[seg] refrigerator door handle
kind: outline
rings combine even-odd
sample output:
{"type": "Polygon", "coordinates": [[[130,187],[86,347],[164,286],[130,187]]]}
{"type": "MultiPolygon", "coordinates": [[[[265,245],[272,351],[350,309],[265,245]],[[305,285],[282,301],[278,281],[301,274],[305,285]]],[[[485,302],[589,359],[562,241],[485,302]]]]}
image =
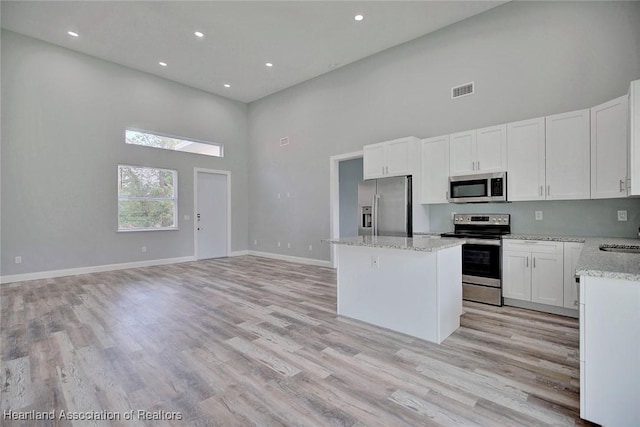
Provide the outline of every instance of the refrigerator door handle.
{"type": "Polygon", "coordinates": [[[374,194],[372,198],[373,221],[372,233],[373,237],[378,235],[378,219],[379,205],[379,201],[380,195],[378,194],[374,194]]]}

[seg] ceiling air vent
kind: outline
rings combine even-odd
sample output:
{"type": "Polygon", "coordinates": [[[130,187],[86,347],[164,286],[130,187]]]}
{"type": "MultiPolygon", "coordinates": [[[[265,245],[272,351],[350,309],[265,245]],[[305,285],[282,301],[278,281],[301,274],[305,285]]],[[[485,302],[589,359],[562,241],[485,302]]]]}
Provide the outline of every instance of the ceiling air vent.
{"type": "Polygon", "coordinates": [[[284,146],[289,145],[289,139],[288,137],[284,137],[280,139],[280,146],[284,146]]]}
{"type": "Polygon", "coordinates": [[[465,96],[474,94],[474,82],[470,82],[456,87],[451,88],[451,98],[454,99],[465,96]]]}

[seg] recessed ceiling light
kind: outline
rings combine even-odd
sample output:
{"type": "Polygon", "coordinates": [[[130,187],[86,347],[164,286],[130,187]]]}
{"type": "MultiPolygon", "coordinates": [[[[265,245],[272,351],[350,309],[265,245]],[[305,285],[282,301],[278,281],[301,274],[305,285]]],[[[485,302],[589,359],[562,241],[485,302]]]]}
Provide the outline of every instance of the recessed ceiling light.
{"type": "Polygon", "coordinates": [[[364,16],[360,14],[354,16],[354,20],[358,21],[362,21],[364,18],[364,16]]]}
{"type": "Polygon", "coordinates": [[[193,34],[199,38],[200,38],[204,37],[204,34],[202,32],[198,31],[197,31],[193,34]]]}
{"type": "Polygon", "coordinates": [[[159,64],[160,65],[164,67],[167,67],[167,63],[160,61],[159,64]]]}
{"type": "Polygon", "coordinates": [[[229,84],[224,84],[225,89],[226,88],[230,88],[232,86],[229,84]]]}
{"type": "Polygon", "coordinates": [[[268,62],[264,64],[268,67],[273,67],[273,64],[269,62],[268,62]]]}
{"type": "Polygon", "coordinates": [[[75,32],[71,31],[68,31],[67,34],[73,37],[79,37],[79,34],[75,32]]]}

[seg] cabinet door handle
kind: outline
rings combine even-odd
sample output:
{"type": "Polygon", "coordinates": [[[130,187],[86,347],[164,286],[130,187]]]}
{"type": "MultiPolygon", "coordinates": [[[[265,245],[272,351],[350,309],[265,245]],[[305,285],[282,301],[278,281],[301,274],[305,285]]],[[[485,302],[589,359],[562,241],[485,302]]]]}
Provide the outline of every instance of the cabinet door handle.
{"type": "Polygon", "coordinates": [[[536,268],[536,261],[535,263],[536,259],[535,256],[534,258],[533,256],[533,268],[536,268]]]}
{"type": "Polygon", "coordinates": [[[390,173],[388,171],[388,166],[386,166],[386,172],[385,170],[386,174],[390,173]]]}
{"type": "Polygon", "coordinates": [[[620,192],[624,192],[625,190],[624,186],[625,184],[625,180],[621,180],[619,181],[620,183],[620,192]]]}
{"type": "Polygon", "coordinates": [[[526,267],[529,267],[529,258],[527,255],[526,260],[526,267]]]}
{"type": "Polygon", "coordinates": [[[382,170],[381,172],[384,176],[385,170],[384,165],[383,167],[382,165],[382,170]]]}
{"type": "Polygon", "coordinates": [[[543,187],[541,184],[539,190],[539,195],[542,196],[543,196],[543,187]]]}
{"type": "Polygon", "coordinates": [[[477,169],[479,172],[480,168],[480,163],[481,162],[477,161],[477,169]]]}
{"type": "Polygon", "coordinates": [[[472,170],[475,170],[475,161],[472,161],[472,170]]]}
{"type": "Polygon", "coordinates": [[[547,185],[547,196],[550,196],[550,185],[547,185]]]}

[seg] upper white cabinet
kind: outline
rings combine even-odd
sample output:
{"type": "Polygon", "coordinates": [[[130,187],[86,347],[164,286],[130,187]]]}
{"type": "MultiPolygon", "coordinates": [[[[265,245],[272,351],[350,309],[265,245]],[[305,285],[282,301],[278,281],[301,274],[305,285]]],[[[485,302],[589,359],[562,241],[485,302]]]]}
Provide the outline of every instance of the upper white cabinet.
{"type": "Polygon", "coordinates": [[[626,95],[592,108],[591,109],[591,199],[627,197],[627,171],[628,121],[628,97],[626,95]]]}
{"type": "Polygon", "coordinates": [[[417,139],[413,137],[407,137],[390,141],[363,146],[363,171],[364,179],[370,179],[393,176],[412,175],[414,172],[414,160],[416,155],[417,139]]]}
{"type": "Polygon", "coordinates": [[[506,125],[500,125],[458,133],[450,135],[450,175],[455,176],[459,175],[505,171],[507,166],[506,125]]]}
{"type": "Polygon", "coordinates": [[[545,192],[547,200],[590,199],[590,109],[585,109],[546,117],[546,187],[545,192]]]}
{"type": "Polygon", "coordinates": [[[449,157],[449,135],[421,140],[421,178],[422,182],[420,203],[425,204],[448,203],[448,197],[449,157]]]}
{"type": "Polygon", "coordinates": [[[629,168],[628,170],[630,178],[629,183],[629,195],[640,195],[640,80],[631,82],[629,93],[629,168]]]}
{"type": "Polygon", "coordinates": [[[471,174],[476,172],[475,168],[476,132],[475,130],[451,134],[450,137],[450,175],[454,176],[461,175],[471,174]]]}
{"type": "Polygon", "coordinates": [[[545,199],[545,119],[539,118],[507,124],[507,148],[508,180],[507,188],[509,201],[540,200],[545,199]]]}

